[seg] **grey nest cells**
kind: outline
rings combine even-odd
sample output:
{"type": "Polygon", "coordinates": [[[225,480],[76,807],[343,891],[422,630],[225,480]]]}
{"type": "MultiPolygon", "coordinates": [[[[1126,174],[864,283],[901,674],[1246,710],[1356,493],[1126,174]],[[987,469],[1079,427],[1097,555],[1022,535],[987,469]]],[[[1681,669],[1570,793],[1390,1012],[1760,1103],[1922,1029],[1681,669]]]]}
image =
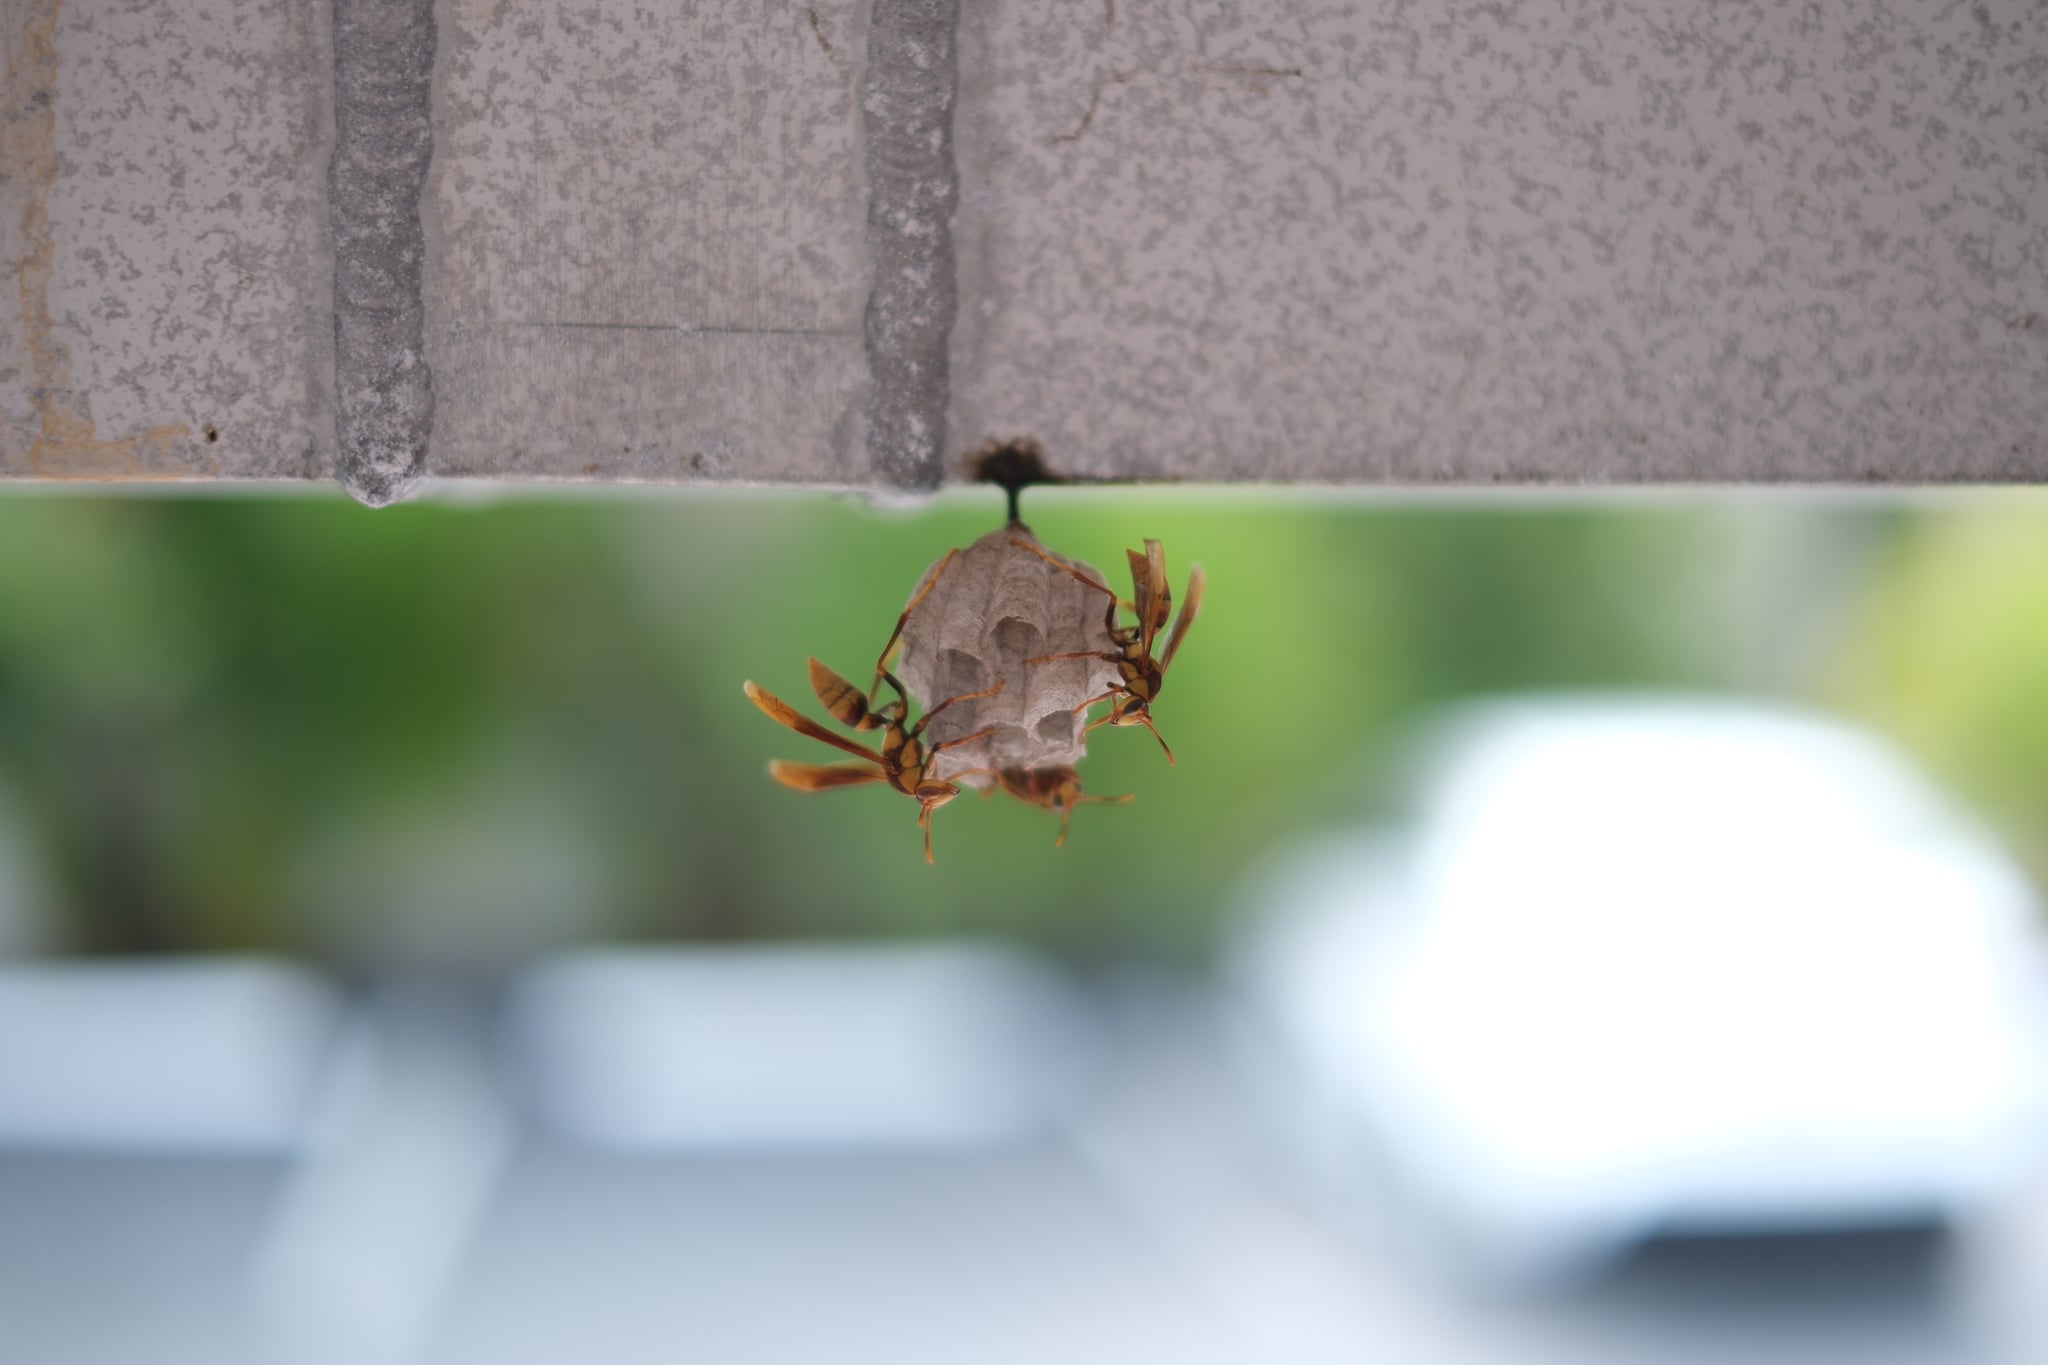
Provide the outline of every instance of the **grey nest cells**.
{"type": "Polygon", "coordinates": [[[855,760],[826,765],[774,761],[769,774],[785,785],[808,792],[883,783],[916,800],[929,862],[931,814],[965,789],[1000,790],[1060,816],[1059,845],[1077,804],[1132,799],[1085,795],[1079,773],[1089,733],[1102,726],[1143,726],[1158,736],[1151,714],[1165,674],[1200,606],[1205,578],[1196,566],[1175,620],[1160,541],[1146,539],[1144,551],[1127,551],[1133,596],[1123,600],[1092,566],[1047,549],[1021,522],[1013,521],[966,546],[949,550],[915,584],[864,690],[812,658],[810,684],[824,710],[849,731],[880,731],[876,747],[828,730],[748,681],[744,690],[759,709],[782,725],[853,755],[855,760]],[[1091,709],[1107,703],[1108,711],[1091,720],[1091,709]]]}

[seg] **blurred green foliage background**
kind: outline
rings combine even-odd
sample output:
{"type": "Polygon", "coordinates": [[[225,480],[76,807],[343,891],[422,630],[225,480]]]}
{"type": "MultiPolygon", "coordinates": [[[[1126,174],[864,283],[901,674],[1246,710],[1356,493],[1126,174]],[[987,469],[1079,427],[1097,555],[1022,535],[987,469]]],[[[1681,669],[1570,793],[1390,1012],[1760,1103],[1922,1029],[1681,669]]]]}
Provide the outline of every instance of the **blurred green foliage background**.
{"type": "Polygon", "coordinates": [[[765,759],[835,757],[759,715],[740,694],[746,677],[819,715],[804,681],[807,653],[860,678],[926,565],[1001,520],[994,490],[959,492],[914,515],[799,494],[693,494],[362,509],[334,498],[112,498],[28,493],[0,500],[0,813],[47,876],[44,942],[79,951],[286,950],[361,969],[489,971],[551,946],[592,939],[987,931],[1095,955],[1198,955],[1244,868],[1274,842],[1333,818],[1368,784],[1373,745],[1407,716],[1456,695],[1530,688],[1666,686],[1780,696],[1847,711],[1896,736],[1978,805],[2037,872],[2048,865],[2048,499],[2031,493],[1963,494],[1908,500],[1776,494],[1446,497],[1038,489],[1025,516],[1047,545],[1114,572],[1144,536],[1163,539],[1177,594],[1191,559],[1208,569],[1211,593],[1156,712],[1178,767],[1140,730],[1097,732],[1082,774],[1094,793],[1136,792],[1135,804],[1082,808],[1066,848],[1053,849],[1056,818],[1006,799],[963,796],[935,816],[936,867],[923,864],[913,803],[876,787],[806,797],[768,781],[765,759]]]}

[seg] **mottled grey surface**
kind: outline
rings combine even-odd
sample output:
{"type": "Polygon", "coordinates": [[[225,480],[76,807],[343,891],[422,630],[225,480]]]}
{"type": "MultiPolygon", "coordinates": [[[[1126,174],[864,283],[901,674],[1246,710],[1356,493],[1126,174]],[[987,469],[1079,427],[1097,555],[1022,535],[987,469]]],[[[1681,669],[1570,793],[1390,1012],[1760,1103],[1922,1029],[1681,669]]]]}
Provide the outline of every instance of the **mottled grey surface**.
{"type": "Polygon", "coordinates": [[[320,477],[335,469],[336,326],[410,396],[372,410],[424,430],[424,371],[390,363],[422,352],[432,373],[431,473],[452,476],[915,486],[988,436],[1037,435],[1069,473],[1098,477],[1346,482],[2044,480],[2048,469],[2048,8],[2030,0],[1952,6],[1533,0],[1525,5],[1354,0],[997,0],[835,0],[795,7],[587,0],[433,0],[439,26],[421,285],[333,308],[334,236],[407,220],[352,188],[328,215],[335,65],[331,0],[8,0],[0,251],[13,269],[0,314],[0,477],[320,477]],[[421,310],[420,345],[384,333],[407,308],[421,310]],[[950,136],[940,109],[954,69],[959,88],[950,136]],[[958,308],[946,298],[947,246],[958,260],[958,308]]]}
{"type": "Polygon", "coordinates": [[[325,472],[325,436],[315,436],[328,362],[328,267],[320,261],[325,159],[320,112],[326,100],[324,13],[294,0],[73,0],[10,0],[0,14],[6,50],[5,143],[0,152],[0,249],[8,268],[0,305],[0,475],[65,478],[310,477],[325,472]]]}
{"type": "Polygon", "coordinates": [[[534,5],[445,0],[429,225],[428,338],[437,394],[433,463],[436,474],[670,480],[865,482],[868,463],[853,447],[865,386],[861,315],[866,294],[858,91],[864,7],[850,0],[787,8],[726,0],[688,7],[615,0],[534,5]]]}
{"type": "Polygon", "coordinates": [[[1069,468],[1105,476],[1378,480],[1909,480],[2042,478],[2048,465],[2048,9],[2031,0],[1952,6],[1637,3],[1123,3],[1067,1],[969,8],[961,43],[962,313],[954,357],[956,439],[1031,432],[1069,468]]]}
{"type": "Polygon", "coordinates": [[[334,0],[333,152],[329,183],[329,219],[334,252],[335,420],[339,478],[352,495],[374,507],[401,500],[424,472],[432,427],[433,385],[424,350],[422,193],[434,144],[430,91],[436,45],[434,0],[334,0]]]}

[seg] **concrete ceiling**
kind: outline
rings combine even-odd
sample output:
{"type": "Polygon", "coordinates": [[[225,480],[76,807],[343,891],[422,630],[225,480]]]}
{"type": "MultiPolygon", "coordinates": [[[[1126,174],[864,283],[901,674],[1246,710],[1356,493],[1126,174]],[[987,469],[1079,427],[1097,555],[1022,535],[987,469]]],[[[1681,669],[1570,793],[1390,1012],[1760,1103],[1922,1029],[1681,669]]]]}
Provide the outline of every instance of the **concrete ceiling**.
{"type": "Polygon", "coordinates": [[[334,0],[332,7],[256,0],[9,0],[1,244],[17,285],[0,305],[0,478],[339,480],[365,502],[399,499],[423,477],[933,487],[985,438],[1038,437],[1055,465],[1084,478],[1348,483],[2040,481],[2048,471],[2048,15],[2038,3],[1519,3],[828,0],[809,5],[334,0]]]}

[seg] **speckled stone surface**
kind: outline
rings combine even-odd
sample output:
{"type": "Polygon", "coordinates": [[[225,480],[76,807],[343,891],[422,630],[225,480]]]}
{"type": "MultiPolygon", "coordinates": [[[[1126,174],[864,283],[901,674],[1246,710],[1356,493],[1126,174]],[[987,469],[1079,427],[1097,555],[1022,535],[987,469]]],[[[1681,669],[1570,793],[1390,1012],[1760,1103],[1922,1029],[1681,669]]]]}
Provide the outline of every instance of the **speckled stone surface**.
{"type": "Polygon", "coordinates": [[[2040,479],[2048,471],[2048,10],[2032,0],[1956,6],[1621,3],[1178,3],[1051,0],[968,8],[960,41],[961,285],[952,428],[958,440],[1030,432],[1078,471],[1118,477],[1459,481],[2040,479]]]}
{"type": "Polygon", "coordinates": [[[441,6],[436,152],[428,193],[427,340],[437,399],[431,469],[437,475],[545,476],[615,480],[865,481],[866,461],[854,454],[866,377],[861,318],[866,296],[860,90],[864,7],[847,0],[794,8],[725,1],[685,7],[620,0],[532,5],[450,0],[441,6]]]}
{"type": "Polygon", "coordinates": [[[331,434],[320,431],[332,343],[327,301],[332,272],[323,255],[326,72],[324,11],[292,0],[72,0],[11,0],[0,13],[6,50],[5,141],[0,147],[0,252],[9,266],[0,302],[0,476],[95,479],[318,477],[328,471],[331,434]]]}
{"type": "Polygon", "coordinates": [[[993,0],[831,0],[795,7],[590,0],[406,0],[434,26],[431,79],[386,89],[377,49],[338,88],[334,5],[286,0],[8,0],[0,207],[0,478],[333,478],[339,418],[372,458],[339,461],[344,483],[369,502],[402,495],[412,477],[923,487],[986,437],[1037,436],[1079,477],[1375,483],[2048,480],[2048,6],[2029,0],[1956,5],[1402,0],[993,0]],[[424,196],[400,193],[420,158],[365,154],[361,202],[328,204],[336,121],[355,91],[396,129],[432,128],[424,196]],[[336,301],[334,241],[359,228],[381,245],[340,262],[421,257],[419,278],[336,301]],[[336,403],[336,389],[404,403],[336,403]],[[336,359],[336,331],[365,343],[336,359]]]}

